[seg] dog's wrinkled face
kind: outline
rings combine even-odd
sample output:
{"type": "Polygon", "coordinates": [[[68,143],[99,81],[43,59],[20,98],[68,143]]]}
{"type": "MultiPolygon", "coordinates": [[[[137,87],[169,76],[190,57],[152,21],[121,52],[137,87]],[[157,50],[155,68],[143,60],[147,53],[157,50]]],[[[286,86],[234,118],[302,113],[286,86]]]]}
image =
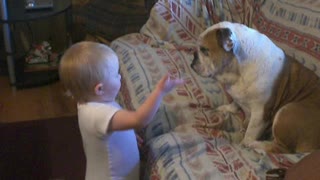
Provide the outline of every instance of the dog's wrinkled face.
{"type": "Polygon", "coordinates": [[[233,56],[232,49],[234,45],[232,39],[232,33],[230,29],[226,28],[219,28],[221,29],[216,29],[209,31],[207,31],[200,35],[197,44],[197,51],[195,55],[194,59],[191,65],[192,69],[201,76],[206,77],[214,77],[218,74],[222,73],[222,72],[228,64],[230,60],[231,60],[233,56]]]}

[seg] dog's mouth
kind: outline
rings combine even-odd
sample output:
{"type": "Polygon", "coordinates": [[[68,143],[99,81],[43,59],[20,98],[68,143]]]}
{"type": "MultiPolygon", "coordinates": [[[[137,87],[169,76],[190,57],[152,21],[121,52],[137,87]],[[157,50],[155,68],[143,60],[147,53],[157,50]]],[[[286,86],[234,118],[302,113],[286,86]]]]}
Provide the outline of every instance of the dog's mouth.
{"type": "Polygon", "coordinates": [[[223,75],[225,72],[232,71],[233,66],[232,63],[232,59],[229,59],[221,60],[221,62],[217,64],[215,64],[213,60],[211,62],[214,64],[205,64],[205,65],[201,63],[197,53],[195,53],[194,56],[194,58],[191,64],[191,68],[200,76],[205,78],[209,78],[216,79],[223,75]]]}
{"type": "Polygon", "coordinates": [[[198,63],[199,59],[197,51],[196,50],[193,54],[193,58],[192,62],[190,66],[192,67],[193,70],[194,68],[195,67],[197,66],[197,61],[198,63]]]}
{"type": "Polygon", "coordinates": [[[199,76],[207,78],[214,78],[216,73],[211,73],[215,71],[208,71],[207,67],[203,66],[200,61],[198,55],[198,54],[196,51],[194,54],[194,57],[192,62],[190,66],[191,66],[191,67],[199,76]]]}
{"type": "Polygon", "coordinates": [[[198,53],[196,52],[194,52],[194,57],[192,62],[190,66],[191,66],[191,67],[198,75],[203,76],[204,76],[203,71],[204,73],[205,69],[203,66],[202,67],[200,61],[198,57],[198,53]]]}

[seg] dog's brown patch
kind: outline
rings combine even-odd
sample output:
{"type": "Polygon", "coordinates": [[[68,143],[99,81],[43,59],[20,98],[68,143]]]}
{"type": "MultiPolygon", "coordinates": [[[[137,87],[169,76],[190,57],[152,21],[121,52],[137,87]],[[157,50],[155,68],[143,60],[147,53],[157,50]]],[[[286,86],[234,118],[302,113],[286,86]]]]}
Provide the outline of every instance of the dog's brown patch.
{"type": "Polygon", "coordinates": [[[228,72],[228,70],[227,66],[231,63],[234,58],[234,56],[232,52],[227,52],[223,47],[226,42],[228,42],[231,35],[231,31],[227,28],[223,28],[225,29],[219,29],[209,32],[202,37],[199,38],[198,43],[198,50],[199,56],[201,56],[204,58],[199,58],[198,60],[194,60],[192,65],[195,71],[199,73],[205,69],[207,69],[204,71],[208,71],[213,73],[209,74],[209,76],[213,77],[214,76],[221,73],[222,72],[228,72]],[[197,67],[201,65],[203,67],[197,67]]]}

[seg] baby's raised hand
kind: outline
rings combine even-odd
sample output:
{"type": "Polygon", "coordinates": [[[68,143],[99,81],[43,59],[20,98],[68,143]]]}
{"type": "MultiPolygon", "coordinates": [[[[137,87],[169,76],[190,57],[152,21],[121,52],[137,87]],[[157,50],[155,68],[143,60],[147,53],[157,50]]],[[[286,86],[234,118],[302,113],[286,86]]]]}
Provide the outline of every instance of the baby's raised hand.
{"type": "Polygon", "coordinates": [[[157,87],[161,92],[165,94],[169,92],[174,88],[179,85],[181,85],[185,83],[185,81],[184,80],[179,78],[180,79],[174,79],[169,75],[171,74],[167,74],[163,77],[162,77],[160,81],[158,82],[157,87]]]}

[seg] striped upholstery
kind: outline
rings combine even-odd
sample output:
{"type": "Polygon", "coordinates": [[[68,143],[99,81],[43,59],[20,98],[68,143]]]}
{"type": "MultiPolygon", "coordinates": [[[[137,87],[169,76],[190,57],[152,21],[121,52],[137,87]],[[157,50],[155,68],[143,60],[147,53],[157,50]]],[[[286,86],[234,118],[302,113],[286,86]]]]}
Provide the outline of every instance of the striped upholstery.
{"type": "Polygon", "coordinates": [[[294,57],[307,67],[315,72],[320,77],[320,7],[320,1],[314,1],[294,0],[290,1],[276,0],[266,1],[260,5],[259,10],[253,15],[253,27],[265,34],[269,37],[289,55],[294,57]]]}

